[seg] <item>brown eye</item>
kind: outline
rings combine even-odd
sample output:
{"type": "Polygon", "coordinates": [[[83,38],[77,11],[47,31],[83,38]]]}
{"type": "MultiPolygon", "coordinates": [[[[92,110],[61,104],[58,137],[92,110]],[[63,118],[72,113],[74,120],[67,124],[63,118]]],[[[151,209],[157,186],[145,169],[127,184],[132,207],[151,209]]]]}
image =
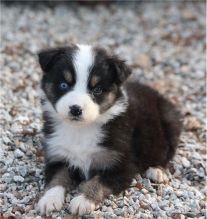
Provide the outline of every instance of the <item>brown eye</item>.
{"type": "Polygon", "coordinates": [[[102,87],[98,86],[99,87],[95,87],[93,91],[93,94],[97,96],[101,95],[103,91],[102,87]]]}

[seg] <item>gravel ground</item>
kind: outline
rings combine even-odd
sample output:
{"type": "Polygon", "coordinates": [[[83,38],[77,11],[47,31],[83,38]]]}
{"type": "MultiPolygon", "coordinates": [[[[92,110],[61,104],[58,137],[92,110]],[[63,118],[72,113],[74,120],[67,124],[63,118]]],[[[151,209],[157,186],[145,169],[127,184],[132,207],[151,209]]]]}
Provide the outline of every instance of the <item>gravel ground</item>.
{"type": "MultiPolygon", "coordinates": [[[[70,43],[91,43],[103,46],[125,58],[132,67],[136,77],[163,93],[180,107],[184,116],[184,129],[176,156],[170,165],[169,174],[172,180],[167,184],[156,184],[138,175],[133,181],[131,187],[118,197],[111,196],[91,215],[83,218],[173,218],[177,219],[192,218],[205,218],[205,199],[207,190],[205,186],[206,173],[205,166],[206,160],[205,133],[205,73],[206,69],[205,52],[205,3],[177,3],[134,3],[122,5],[111,5],[107,7],[100,5],[90,7],[71,5],[67,7],[61,5],[51,8],[40,6],[33,8],[21,5],[1,6],[2,15],[1,20],[1,90],[0,113],[1,117],[0,158],[0,218],[11,216],[10,218],[42,218],[35,212],[35,205],[44,187],[43,164],[43,156],[40,143],[41,133],[41,110],[39,100],[39,82],[41,74],[36,57],[36,52],[40,49],[48,47],[66,45],[70,43]]],[[[63,210],[52,214],[52,218],[71,218],[68,206],[71,198],[68,194],[63,210]]]]}

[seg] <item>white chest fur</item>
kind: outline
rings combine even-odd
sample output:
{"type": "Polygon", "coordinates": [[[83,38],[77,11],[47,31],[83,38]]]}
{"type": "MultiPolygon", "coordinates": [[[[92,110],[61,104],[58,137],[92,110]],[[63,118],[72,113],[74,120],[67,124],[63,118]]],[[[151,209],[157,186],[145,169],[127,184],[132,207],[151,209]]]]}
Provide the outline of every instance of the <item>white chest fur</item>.
{"type": "Polygon", "coordinates": [[[103,132],[100,125],[96,124],[92,124],[87,126],[81,127],[74,127],[67,123],[62,123],[55,126],[55,131],[49,139],[47,139],[48,147],[47,156],[52,160],[65,160],[69,162],[71,166],[78,167],[82,170],[87,179],[88,176],[88,171],[90,167],[92,160],[92,154],[100,152],[103,150],[98,144],[103,137],[103,132]]]}

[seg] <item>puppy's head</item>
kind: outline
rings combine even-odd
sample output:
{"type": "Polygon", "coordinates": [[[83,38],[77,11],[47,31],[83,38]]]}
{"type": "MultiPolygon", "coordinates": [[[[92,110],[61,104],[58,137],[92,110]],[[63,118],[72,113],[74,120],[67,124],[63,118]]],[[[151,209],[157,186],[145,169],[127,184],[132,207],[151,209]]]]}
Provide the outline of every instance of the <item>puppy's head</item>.
{"type": "Polygon", "coordinates": [[[101,115],[111,108],[122,95],[120,88],[121,84],[127,79],[131,72],[124,62],[114,56],[109,55],[105,50],[98,48],[94,48],[87,45],[76,45],[70,47],[47,50],[39,53],[39,62],[43,71],[42,88],[56,112],[63,118],[74,124],[84,124],[93,122],[101,115]]]}

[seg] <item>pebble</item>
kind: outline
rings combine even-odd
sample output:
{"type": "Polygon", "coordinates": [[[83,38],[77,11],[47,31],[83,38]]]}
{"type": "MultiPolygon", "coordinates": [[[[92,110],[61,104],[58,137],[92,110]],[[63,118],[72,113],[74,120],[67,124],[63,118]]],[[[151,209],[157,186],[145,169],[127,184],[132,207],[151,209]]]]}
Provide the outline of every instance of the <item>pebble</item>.
{"type": "Polygon", "coordinates": [[[21,158],[25,155],[24,154],[20,149],[16,149],[14,152],[15,157],[17,158],[21,158]]]}
{"type": "Polygon", "coordinates": [[[136,64],[140,67],[144,69],[146,68],[150,68],[152,64],[151,57],[150,59],[149,55],[145,54],[142,54],[137,57],[137,61],[136,64]]]}
{"type": "Polygon", "coordinates": [[[25,144],[21,143],[20,142],[19,149],[20,147],[21,151],[26,152],[26,148],[25,144]]]}
{"type": "Polygon", "coordinates": [[[102,206],[102,210],[103,212],[107,211],[107,207],[106,206],[102,206]]]}
{"type": "Polygon", "coordinates": [[[11,132],[16,133],[21,133],[23,131],[22,126],[14,123],[11,127],[11,132]]]}
{"type": "Polygon", "coordinates": [[[113,218],[111,219],[116,218],[117,218],[117,216],[110,212],[105,212],[104,214],[104,218],[111,218],[109,219],[113,218]]]}
{"type": "Polygon", "coordinates": [[[147,194],[149,192],[147,191],[149,190],[143,189],[140,191],[144,194],[147,194]]]}
{"type": "Polygon", "coordinates": [[[8,184],[12,181],[12,177],[10,173],[6,173],[2,175],[2,180],[8,184]]]}
{"type": "Polygon", "coordinates": [[[22,177],[25,177],[26,176],[28,172],[27,167],[21,166],[18,168],[20,174],[21,174],[22,177]]]}
{"type": "Polygon", "coordinates": [[[111,207],[107,207],[106,211],[110,213],[113,213],[113,209],[111,207]]]}
{"type": "Polygon", "coordinates": [[[21,176],[15,175],[13,178],[14,181],[17,182],[24,182],[24,178],[21,176]]]}
{"type": "Polygon", "coordinates": [[[5,144],[7,144],[11,143],[11,140],[6,136],[2,136],[2,139],[5,144]]]}
{"type": "Polygon", "coordinates": [[[141,202],[144,198],[145,200],[145,196],[141,194],[138,198],[141,202]]]}
{"type": "Polygon", "coordinates": [[[182,163],[185,168],[191,167],[190,166],[190,161],[188,160],[184,157],[182,159],[182,163]]]}
{"type": "Polygon", "coordinates": [[[120,216],[122,213],[122,209],[120,208],[118,208],[114,210],[114,213],[118,216],[120,216]]]}
{"type": "Polygon", "coordinates": [[[107,206],[111,205],[112,201],[111,203],[111,200],[106,199],[104,202],[105,205],[107,206]]]}
{"type": "Polygon", "coordinates": [[[183,196],[183,191],[179,190],[174,193],[178,196],[176,197],[179,197],[183,196]]]}
{"type": "Polygon", "coordinates": [[[167,200],[163,200],[158,203],[160,208],[162,208],[163,210],[164,207],[169,205],[169,201],[167,200]]]}
{"type": "Polygon", "coordinates": [[[184,122],[184,124],[188,130],[192,130],[193,131],[201,128],[201,124],[198,120],[197,118],[193,117],[188,117],[184,122]]]}
{"type": "Polygon", "coordinates": [[[134,210],[132,206],[131,205],[128,209],[129,214],[134,214],[134,210]]]}

